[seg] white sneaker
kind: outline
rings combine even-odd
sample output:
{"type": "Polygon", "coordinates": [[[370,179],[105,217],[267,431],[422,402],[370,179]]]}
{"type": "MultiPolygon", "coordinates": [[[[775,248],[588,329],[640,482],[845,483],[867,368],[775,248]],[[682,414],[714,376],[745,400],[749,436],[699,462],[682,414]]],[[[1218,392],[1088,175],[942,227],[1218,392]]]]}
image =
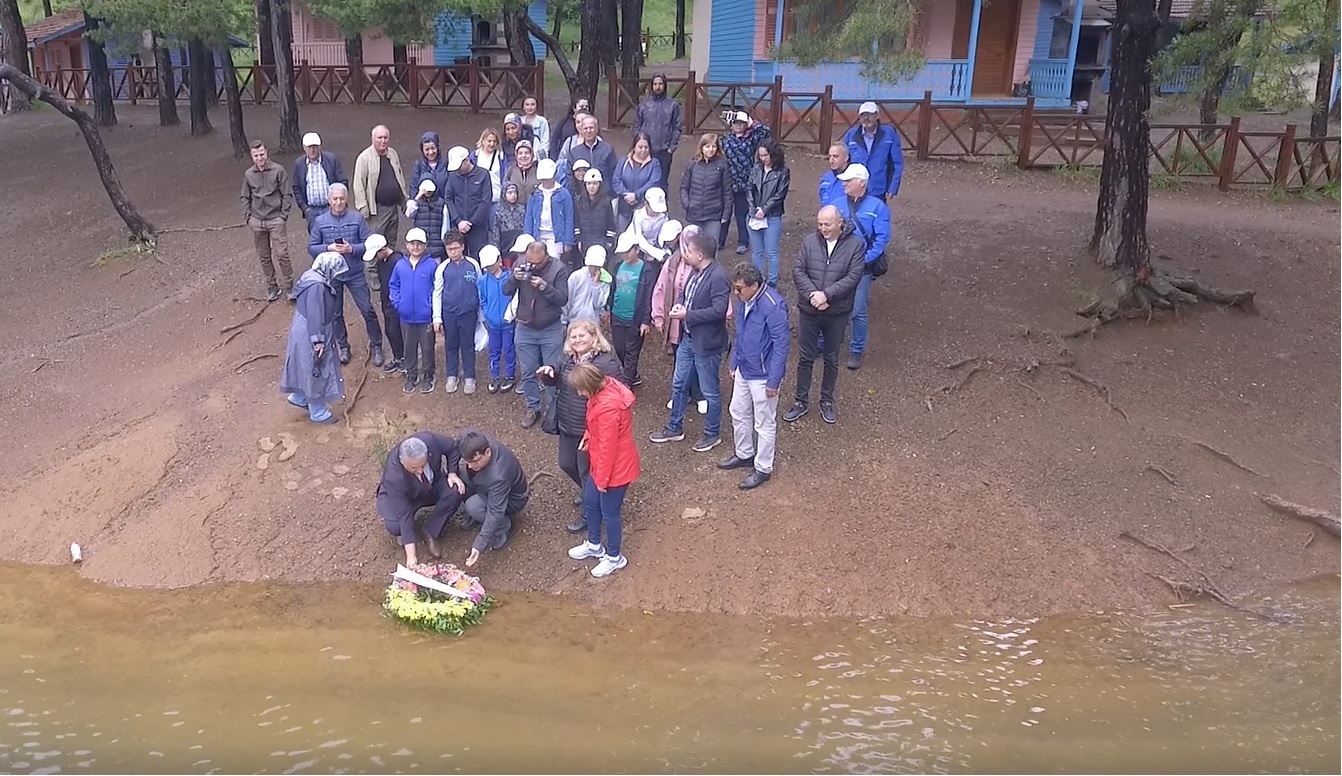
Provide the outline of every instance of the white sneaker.
{"type": "Polygon", "coordinates": [[[706,400],[701,400],[697,402],[697,410],[700,415],[706,415],[708,411],[708,404],[706,400]]]}
{"type": "Polygon", "coordinates": [[[601,560],[591,571],[592,576],[599,578],[611,575],[616,571],[623,568],[627,565],[627,559],[622,555],[615,557],[607,555],[603,555],[601,560]]]}
{"type": "Polygon", "coordinates": [[[669,410],[671,409],[673,405],[673,401],[669,399],[666,405],[667,409],[669,410]]]}
{"type": "Polygon", "coordinates": [[[450,394],[455,393],[458,389],[458,378],[454,376],[446,377],[445,388],[445,392],[450,394]]]}
{"type": "Polygon", "coordinates": [[[594,544],[585,540],[583,543],[570,549],[567,554],[574,560],[582,560],[605,555],[604,547],[600,544],[594,544]]]}
{"type": "Polygon", "coordinates": [[[472,378],[466,378],[464,381],[463,393],[467,395],[473,395],[476,391],[476,380],[472,378]]]}

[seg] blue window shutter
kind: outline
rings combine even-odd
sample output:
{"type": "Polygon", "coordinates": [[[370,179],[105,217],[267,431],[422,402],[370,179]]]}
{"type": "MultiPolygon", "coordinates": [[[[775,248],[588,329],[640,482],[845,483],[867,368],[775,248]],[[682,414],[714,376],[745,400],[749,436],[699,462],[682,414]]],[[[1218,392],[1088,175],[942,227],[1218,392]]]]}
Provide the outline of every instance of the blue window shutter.
{"type": "MultiPolygon", "coordinates": [[[[714,0],[712,7],[708,81],[719,83],[747,82],[751,80],[753,68],[754,43],[756,35],[755,0],[714,0]]],[[[765,0],[772,3],[777,0],[765,0]]]]}

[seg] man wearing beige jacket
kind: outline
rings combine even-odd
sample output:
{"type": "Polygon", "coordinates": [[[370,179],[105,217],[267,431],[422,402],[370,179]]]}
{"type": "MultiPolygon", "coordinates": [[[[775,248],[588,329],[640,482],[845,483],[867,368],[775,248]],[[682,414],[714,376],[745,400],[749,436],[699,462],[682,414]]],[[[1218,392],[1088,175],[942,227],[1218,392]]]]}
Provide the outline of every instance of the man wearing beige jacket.
{"type": "Polygon", "coordinates": [[[397,152],[390,147],[390,132],[386,126],[378,125],[371,132],[371,145],[360,153],[356,160],[351,190],[354,208],[367,219],[369,232],[386,236],[390,244],[399,244],[401,235],[399,214],[407,199],[407,188],[397,152]]]}

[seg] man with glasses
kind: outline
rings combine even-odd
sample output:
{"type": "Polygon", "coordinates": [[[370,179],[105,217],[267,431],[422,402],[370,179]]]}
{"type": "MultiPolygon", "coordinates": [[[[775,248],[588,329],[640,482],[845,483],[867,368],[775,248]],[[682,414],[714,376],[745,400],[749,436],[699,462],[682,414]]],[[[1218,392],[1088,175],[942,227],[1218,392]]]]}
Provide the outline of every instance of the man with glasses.
{"type": "Polygon", "coordinates": [[[790,330],[787,306],[777,292],[765,284],[761,271],[750,262],[742,262],[732,273],[732,287],[739,303],[735,306],[736,334],[728,369],[733,376],[733,393],[730,409],[733,426],[734,452],[717,464],[723,470],[751,467],[753,471],[738,485],[741,490],[752,490],[768,481],[773,472],[777,419],[778,394],[785,371],[790,345],[790,330]]]}

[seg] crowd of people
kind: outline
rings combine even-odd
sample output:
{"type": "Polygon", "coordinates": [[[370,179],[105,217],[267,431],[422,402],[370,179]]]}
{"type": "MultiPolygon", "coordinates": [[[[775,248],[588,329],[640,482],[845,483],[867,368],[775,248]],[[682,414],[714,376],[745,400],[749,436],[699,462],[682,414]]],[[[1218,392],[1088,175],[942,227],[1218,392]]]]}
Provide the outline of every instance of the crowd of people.
{"type": "MultiPolygon", "coordinates": [[[[340,160],[310,131],[291,170],[274,163],[262,143],[254,142],[240,197],[272,302],[285,294],[295,307],[279,389],[316,424],[336,422],[329,405],[344,396],[342,367],[352,359],[343,301],[347,290],[364,320],[372,365],[403,377],[404,393],[436,393],[440,372],[445,393],[477,393],[477,351],[487,352],[489,394],[523,394],[522,427],[556,435],[558,466],[577,488],[579,513],[566,529],[587,536],[568,553],[575,559],[598,558],[592,575],[605,577],[628,564],[620,545],[624,493],[640,473],[632,417],[643,349],[649,341],[674,360],[666,422],[648,438],[655,445],[683,441],[690,405],[704,418],[693,451],[710,452],[722,442],[722,404],[728,403],[733,445],[719,469],[750,469],[738,487],[756,489],[773,477],[779,400],[796,333],[796,389],[781,419],[794,423],[810,410],[814,361],[823,359],[817,409],[825,423],[837,423],[836,392],[842,343],[849,341],[848,369],[860,369],[866,341],[871,281],[885,273],[891,229],[888,199],[898,194],[904,164],[897,130],[881,123],[874,103],[862,104],[859,123],[828,151],[828,169],[816,186],[821,207],[788,270],[778,252],[792,179],[782,146],[744,112],[732,114],[728,135],[703,134],[677,182],[682,222],[668,214],[673,158],[685,126],[660,74],[638,107],[630,150],[618,155],[583,99],[553,132],[531,97],[474,143],[443,148],[438,133],[424,132],[407,178],[386,126],[375,127],[348,180],[340,160]],[[287,219],[296,204],[307,224],[310,267],[294,282],[287,252],[287,219]],[[733,222],[741,264],[722,265],[733,222]],[[787,301],[778,289],[780,273],[790,275],[797,298],[787,301]],[[722,361],[730,377],[730,397],[723,399],[722,361]]],[[[472,430],[456,438],[424,430],[402,440],[389,455],[377,498],[377,511],[413,566],[421,540],[437,557],[439,536],[460,506],[463,526],[480,529],[465,564],[506,545],[531,493],[518,458],[499,440],[472,430]]]]}

